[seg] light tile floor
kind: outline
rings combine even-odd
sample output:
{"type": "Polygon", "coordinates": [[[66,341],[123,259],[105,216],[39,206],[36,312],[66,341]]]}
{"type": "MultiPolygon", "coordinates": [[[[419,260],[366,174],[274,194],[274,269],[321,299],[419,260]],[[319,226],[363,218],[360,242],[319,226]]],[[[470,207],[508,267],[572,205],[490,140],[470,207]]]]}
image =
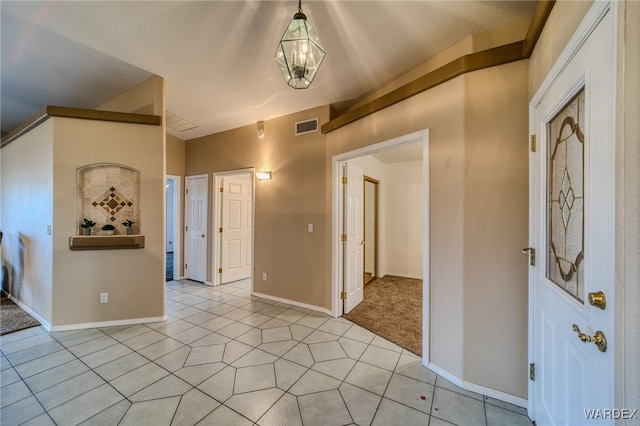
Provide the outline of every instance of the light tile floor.
{"type": "Polygon", "coordinates": [[[167,282],[167,320],[160,323],[49,333],[37,327],[6,335],[0,340],[1,368],[0,421],[2,425],[228,425],[431,425],[531,425],[524,409],[459,388],[423,367],[419,357],[342,318],[333,318],[310,310],[251,296],[249,283],[244,282],[218,287],[210,287],[187,281],[167,282]]]}

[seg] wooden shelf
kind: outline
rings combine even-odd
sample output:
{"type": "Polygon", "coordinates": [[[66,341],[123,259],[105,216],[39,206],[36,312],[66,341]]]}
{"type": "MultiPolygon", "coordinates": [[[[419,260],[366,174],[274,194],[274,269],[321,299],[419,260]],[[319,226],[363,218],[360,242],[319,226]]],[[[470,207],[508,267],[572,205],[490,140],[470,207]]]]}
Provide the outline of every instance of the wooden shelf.
{"type": "Polygon", "coordinates": [[[145,247],[145,239],[144,235],[122,235],[104,236],[73,236],[69,238],[69,249],[73,251],[90,250],[102,250],[125,249],[139,249],[145,247]]]}

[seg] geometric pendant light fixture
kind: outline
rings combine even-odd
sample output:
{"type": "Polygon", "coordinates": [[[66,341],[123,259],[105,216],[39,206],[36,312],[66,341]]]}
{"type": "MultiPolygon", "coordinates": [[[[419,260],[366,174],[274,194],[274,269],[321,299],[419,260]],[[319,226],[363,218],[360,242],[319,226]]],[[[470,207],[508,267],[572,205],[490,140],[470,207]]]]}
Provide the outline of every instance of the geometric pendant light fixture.
{"type": "Polygon", "coordinates": [[[283,36],[278,46],[275,57],[276,62],[284,77],[287,84],[295,89],[305,89],[309,87],[313,80],[325,56],[325,53],[314,30],[308,22],[306,16],[302,11],[301,0],[299,0],[298,9],[283,36]]]}

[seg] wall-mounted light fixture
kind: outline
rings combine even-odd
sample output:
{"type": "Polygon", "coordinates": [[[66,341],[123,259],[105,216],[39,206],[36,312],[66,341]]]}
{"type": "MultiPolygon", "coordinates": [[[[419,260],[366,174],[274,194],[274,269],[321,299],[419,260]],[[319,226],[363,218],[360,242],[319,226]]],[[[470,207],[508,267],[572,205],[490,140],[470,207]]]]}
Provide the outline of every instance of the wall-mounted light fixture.
{"type": "Polygon", "coordinates": [[[315,32],[311,26],[307,21],[306,15],[302,12],[301,0],[298,1],[298,11],[294,16],[283,36],[278,46],[275,57],[276,62],[284,77],[287,84],[295,89],[304,89],[308,88],[315,76],[325,56],[325,53],[315,32]]]}
{"type": "Polygon", "coordinates": [[[271,171],[263,171],[259,172],[256,172],[256,178],[259,180],[271,180],[271,171]]]}
{"type": "Polygon", "coordinates": [[[261,138],[264,136],[264,121],[259,121],[255,124],[257,124],[257,135],[260,139],[261,138]]]}

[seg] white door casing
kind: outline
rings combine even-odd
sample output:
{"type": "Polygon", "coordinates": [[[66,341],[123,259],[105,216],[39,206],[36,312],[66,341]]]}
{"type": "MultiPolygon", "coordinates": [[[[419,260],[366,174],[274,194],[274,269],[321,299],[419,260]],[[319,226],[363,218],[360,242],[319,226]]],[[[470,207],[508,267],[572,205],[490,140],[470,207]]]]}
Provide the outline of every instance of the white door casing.
{"type": "Polygon", "coordinates": [[[530,104],[531,135],[536,135],[536,151],[530,153],[530,243],[537,252],[535,266],[529,266],[530,322],[529,339],[530,363],[535,364],[535,380],[530,382],[529,415],[539,425],[612,424],[612,420],[603,418],[605,410],[614,408],[614,195],[614,118],[615,58],[614,13],[607,3],[596,2],[530,104]],[[602,309],[590,303],[590,295],[601,291],[606,296],[606,308],[602,309]],[[589,340],[600,333],[607,339],[606,352],[589,340]],[[588,416],[601,417],[597,422],[588,416]]]}
{"type": "Polygon", "coordinates": [[[181,232],[182,228],[181,223],[181,217],[180,213],[182,204],[182,180],[180,176],[172,175],[166,175],[167,180],[172,180],[174,183],[173,199],[167,199],[167,204],[172,203],[173,205],[173,234],[174,242],[173,267],[174,279],[178,279],[182,278],[181,271],[182,260],[181,245],[182,237],[181,232]]]}
{"type": "Polygon", "coordinates": [[[345,271],[345,288],[346,296],[344,312],[349,312],[363,301],[363,287],[364,275],[363,271],[364,261],[364,204],[364,181],[363,170],[352,164],[345,162],[345,175],[347,179],[345,191],[345,216],[344,221],[346,238],[345,245],[344,267],[345,271]]]}
{"type": "Polygon", "coordinates": [[[203,282],[206,280],[206,257],[207,213],[208,175],[201,175],[199,176],[189,176],[186,178],[185,201],[185,277],[192,280],[203,282]]]}
{"type": "MultiPolygon", "coordinates": [[[[334,156],[332,160],[332,254],[332,315],[341,316],[344,312],[344,304],[340,294],[344,291],[344,261],[345,251],[341,236],[344,231],[345,209],[346,209],[344,196],[345,186],[341,182],[344,175],[344,163],[349,160],[415,143],[421,143],[423,147],[424,214],[423,219],[423,317],[422,362],[423,366],[429,366],[430,342],[430,253],[430,210],[429,206],[430,198],[430,161],[429,146],[430,134],[429,129],[424,129],[415,132],[334,156]]],[[[382,246],[385,240],[381,239],[382,246]]],[[[385,235],[381,232],[381,238],[385,235]]]]}
{"type": "Polygon", "coordinates": [[[252,257],[253,193],[252,180],[250,175],[241,175],[239,176],[227,176],[222,178],[223,191],[221,195],[221,210],[222,225],[220,253],[221,259],[220,263],[222,271],[220,281],[223,284],[252,277],[252,257]]]}

